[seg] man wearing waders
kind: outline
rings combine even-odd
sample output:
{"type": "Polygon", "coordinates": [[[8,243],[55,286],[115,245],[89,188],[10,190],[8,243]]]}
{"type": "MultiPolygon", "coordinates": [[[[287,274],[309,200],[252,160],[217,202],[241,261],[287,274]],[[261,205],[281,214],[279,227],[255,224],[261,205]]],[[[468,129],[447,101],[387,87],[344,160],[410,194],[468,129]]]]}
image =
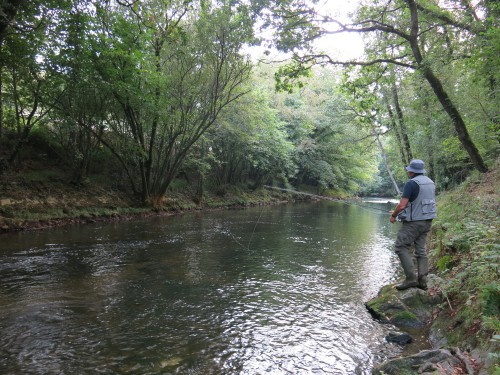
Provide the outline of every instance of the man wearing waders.
{"type": "Polygon", "coordinates": [[[428,260],[426,250],[426,239],[432,224],[432,219],[436,218],[435,187],[434,182],[429,178],[423,175],[425,173],[424,164],[422,160],[415,159],[410,162],[410,165],[405,168],[410,179],[406,182],[402,196],[398,204],[391,215],[390,222],[393,223],[397,220],[402,222],[402,226],[399,230],[395,244],[395,252],[399,258],[406,277],[402,283],[396,285],[397,290],[404,290],[413,287],[418,287],[422,289],[427,289],[428,260]],[[415,255],[417,260],[418,276],[416,276],[412,257],[408,250],[413,243],[415,247],[415,255]]]}

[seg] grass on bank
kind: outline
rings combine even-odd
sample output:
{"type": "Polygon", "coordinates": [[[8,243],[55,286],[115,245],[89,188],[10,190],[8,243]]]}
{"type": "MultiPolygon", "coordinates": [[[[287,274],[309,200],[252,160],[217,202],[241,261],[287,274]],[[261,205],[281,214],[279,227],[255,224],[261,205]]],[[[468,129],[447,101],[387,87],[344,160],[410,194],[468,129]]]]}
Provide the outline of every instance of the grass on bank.
{"type": "Polygon", "coordinates": [[[498,187],[499,175],[498,168],[485,175],[475,174],[455,190],[441,194],[438,200],[438,217],[434,222],[432,258],[437,269],[437,274],[443,279],[441,289],[448,301],[444,307],[445,311],[443,320],[446,324],[447,339],[450,345],[458,345],[472,348],[481,347],[488,351],[494,374],[500,373],[500,292],[499,273],[500,269],[499,212],[498,187]]]}
{"type": "Polygon", "coordinates": [[[63,171],[56,168],[48,170],[29,169],[0,180],[0,197],[5,202],[0,202],[0,231],[46,228],[71,223],[113,220],[123,218],[206,209],[241,207],[270,204],[292,200],[289,194],[283,192],[271,191],[263,188],[251,191],[242,186],[223,186],[216,189],[205,189],[200,197],[197,193],[196,189],[183,179],[175,179],[160,205],[154,206],[141,205],[138,200],[129,193],[117,190],[105,180],[101,181],[99,176],[93,176],[77,187],[68,183],[63,171]]]}

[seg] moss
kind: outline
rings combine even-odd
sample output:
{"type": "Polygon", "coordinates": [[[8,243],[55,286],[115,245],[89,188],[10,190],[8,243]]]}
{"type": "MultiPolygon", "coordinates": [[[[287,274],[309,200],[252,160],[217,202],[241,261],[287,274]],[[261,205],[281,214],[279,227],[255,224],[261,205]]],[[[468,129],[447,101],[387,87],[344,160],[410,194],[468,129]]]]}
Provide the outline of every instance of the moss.
{"type": "Polygon", "coordinates": [[[392,305],[395,298],[394,292],[393,288],[389,286],[384,286],[380,291],[378,295],[374,298],[367,302],[367,307],[375,312],[377,315],[382,316],[384,315],[384,310],[386,310],[388,305],[392,305]]]}
{"type": "Polygon", "coordinates": [[[392,318],[396,325],[400,324],[406,326],[406,327],[410,326],[418,326],[422,324],[418,318],[415,314],[407,310],[406,310],[395,314],[392,318]]]}
{"type": "Polygon", "coordinates": [[[419,293],[414,293],[407,296],[403,302],[401,293],[390,285],[381,289],[378,295],[366,303],[366,307],[375,318],[385,323],[391,323],[402,328],[412,328],[421,327],[426,324],[428,313],[430,309],[430,301],[423,301],[419,293]]]}

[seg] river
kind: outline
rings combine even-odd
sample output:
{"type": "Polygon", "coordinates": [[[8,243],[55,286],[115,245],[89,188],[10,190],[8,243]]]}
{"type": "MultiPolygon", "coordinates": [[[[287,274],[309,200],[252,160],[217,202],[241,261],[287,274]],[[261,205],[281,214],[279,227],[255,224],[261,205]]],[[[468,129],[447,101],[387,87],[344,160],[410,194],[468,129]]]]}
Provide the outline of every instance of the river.
{"type": "Polygon", "coordinates": [[[373,320],[363,304],[384,285],[395,281],[399,262],[391,249],[397,229],[383,212],[358,205],[323,201],[244,209],[197,212],[116,223],[76,226],[43,231],[0,235],[0,374],[370,374],[374,363],[383,360],[386,352],[394,354],[399,349],[384,341],[389,328],[373,320]]]}

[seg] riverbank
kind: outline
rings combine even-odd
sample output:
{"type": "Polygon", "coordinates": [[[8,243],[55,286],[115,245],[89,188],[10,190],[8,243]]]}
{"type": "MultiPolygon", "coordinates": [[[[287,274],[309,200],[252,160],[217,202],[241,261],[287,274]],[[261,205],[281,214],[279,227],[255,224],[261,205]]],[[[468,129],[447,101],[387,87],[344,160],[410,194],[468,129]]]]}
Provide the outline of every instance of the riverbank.
{"type": "MultiPolygon", "coordinates": [[[[430,246],[430,258],[436,282],[430,292],[439,294],[443,301],[435,308],[429,321],[429,340],[432,348],[442,348],[453,347],[466,354],[476,366],[475,373],[486,374],[500,374],[500,322],[500,286],[498,280],[498,271],[500,263],[499,248],[499,220],[500,203],[498,197],[500,175],[498,165],[488,173],[473,175],[455,190],[440,194],[438,201],[439,217],[434,223],[430,246]]],[[[80,186],[67,184],[63,174],[56,170],[28,170],[22,173],[3,176],[0,185],[0,231],[38,230],[73,224],[126,220],[153,215],[170,215],[186,211],[245,207],[262,204],[277,204],[298,199],[308,199],[287,192],[267,189],[248,191],[241,188],[228,188],[222,193],[217,194],[205,192],[202,200],[196,202],[195,195],[183,181],[176,181],[161,208],[142,207],[128,193],[96,180],[91,180],[80,186]]]]}
{"type": "Polygon", "coordinates": [[[484,374],[500,374],[500,283],[498,278],[500,267],[500,206],[499,193],[500,169],[498,162],[487,174],[473,174],[464,183],[454,190],[441,194],[438,201],[438,217],[433,226],[430,255],[433,271],[437,277],[437,287],[444,299],[440,309],[431,325],[430,340],[433,347],[447,346],[456,347],[473,358],[477,373],[484,374]]]}
{"type": "Polygon", "coordinates": [[[78,186],[68,184],[64,173],[58,169],[40,170],[36,169],[3,176],[0,182],[0,232],[9,232],[27,230],[43,230],[66,225],[127,220],[140,217],[159,215],[170,215],[188,211],[237,208],[258,205],[271,205],[301,199],[311,199],[307,197],[293,195],[287,192],[270,190],[264,188],[251,191],[243,188],[231,187],[217,193],[206,191],[200,201],[184,181],[176,181],[164,200],[161,207],[145,207],[129,192],[118,189],[100,179],[96,178],[78,186]]]}
{"type": "Polygon", "coordinates": [[[429,252],[431,267],[429,289],[425,292],[415,288],[400,293],[391,286],[383,287],[378,296],[367,303],[368,310],[382,322],[389,323],[401,328],[418,327],[428,330],[428,341],[431,348],[406,357],[393,359],[377,367],[373,373],[388,374],[416,374],[425,373],[453,375],[458,374],[500,375],[500,286],[498,277],[500,265],[500,237],[498,229],[500,222],[499,181],[500,179],[498,165],[488,173],[472,175],[458,188],[440,195],[438,201],[438,219],[434,220],[429,252]]]}

